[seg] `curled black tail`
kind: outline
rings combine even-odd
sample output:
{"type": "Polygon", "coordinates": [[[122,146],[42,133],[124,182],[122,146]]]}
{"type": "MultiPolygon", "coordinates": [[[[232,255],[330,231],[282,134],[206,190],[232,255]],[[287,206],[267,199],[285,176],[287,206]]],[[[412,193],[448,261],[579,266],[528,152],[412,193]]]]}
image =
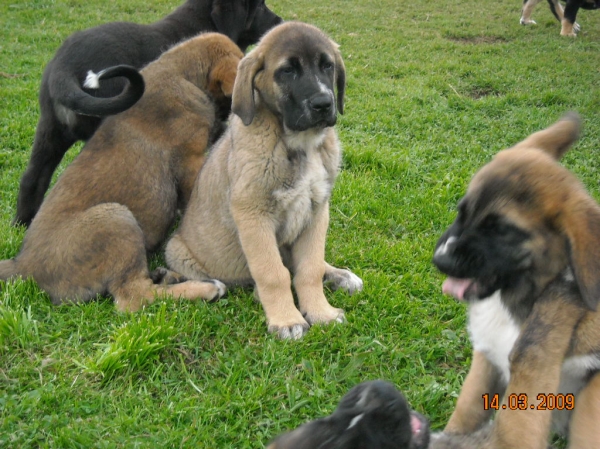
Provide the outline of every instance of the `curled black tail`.
{"type": "MultiPolygon", "coordinates": [[[[78,84],[76,87],[71,85],[71,90],[61,97],[60,102],[77,114],[101,117],[112,115],[125,111],[135,104],[143,95],[145,88],[144,80],[138,69],[125,65],[117,65],[119,66],[110,67],[101,71],[97,74],[89,71],[85,82],[84,87],[91,89],[96,89],[100,87],[100,83],[104,80],[119,77],[123,77],[127,78],[129,82],[121,93],[113,97],[106,98],[96,97],[87,93],[78,84]]],[[[72,83],[67,83],[65,86],[72,83]]]]}

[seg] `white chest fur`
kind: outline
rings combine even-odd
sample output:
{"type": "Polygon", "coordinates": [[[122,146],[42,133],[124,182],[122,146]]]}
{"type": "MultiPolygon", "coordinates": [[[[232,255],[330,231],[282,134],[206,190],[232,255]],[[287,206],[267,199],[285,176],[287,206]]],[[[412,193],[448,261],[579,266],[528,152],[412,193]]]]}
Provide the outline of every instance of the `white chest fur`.
{"type": "Polygon", "coordinates": [[[492,295],[491,297],[469,304],[469,320],[468,327],[474,350],[484,353],[490,362],[494,364],[500,371],[505,382],[510,379],[509,355],[520,333],[519,327],[502,303],[499,290],[492,295]]]}
{"type": "Polygon", "coordinates": [[[331,178],[325,167],[323,159],[318,147],[323,142],[324,134],[318,134],[304,135],[304,133],[296,133],[285,140],[289,149],[293,145],[302,145],[302,161],[297,164],[293,183],[273,191],[273,197],[277,204],[277,209],[282,212],[279,218],[280,227],[277,234],[280,244],[289,244],[296,240],[300,234],[311,222],[315,208],[329,199],[332,188],[331,178]]]}

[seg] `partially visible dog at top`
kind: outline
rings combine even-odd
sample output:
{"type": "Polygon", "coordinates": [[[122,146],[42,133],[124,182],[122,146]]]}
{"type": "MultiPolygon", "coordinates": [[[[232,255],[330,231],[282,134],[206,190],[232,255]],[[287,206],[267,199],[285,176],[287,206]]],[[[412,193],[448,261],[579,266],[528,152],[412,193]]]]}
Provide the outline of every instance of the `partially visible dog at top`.
{"type": "Polygon", "coordinates": [[[600,298],[600,207],[574,175],[557,162],[579,136],[580,118],[571,112],[548,128],[533,134],[510,149],[502,151],[475,174],[463,199],[459,202],[457,218],[438,241],[433,260],[440,271],[448,276],[443,285],[444,292],[466,302],[468,309],[468,328],[474,351],[470,371],[465,380],[454,411],[445,429],[447,433],[468,434],[485,425],[495,412],[490,436],[484,447],[493,449],[546,448],[552,430],[569,439],[569,449],[600,448],[600,314],[596,309],[600,298]]]}
{"type": "Polygon", "coordinates": [[[315,323],[344,322],[344,311],[331,306],[324,295],[323,281],[334,289],[341,288],[351,293],[362,289],[362,280],[348,270],[335,268],[325,262],[325,242],[329,219],[329,201],[341,159],[340,145],[334,128],[338,113],[343,113],[345,84],[345,67],[337,45],[316,27],[298,22],[288,22],[273,28],[240,63],[234,89],[230,124],[222,138],[216,143],[199,175],[188,207],[176,232],[167,245],[165,254],[168,267],[192,280],[218,279],[228,285],[253,285],[265,312],[269,330],[282,338],[299,338],[315,323]],[[298,299],[298,309],[294,303],[292,283],[298,299]]]}
{"type": "Polygon", "coordinates": [[[128,110],[107,118],[75,159],[65,170],[52,188],[26,233],[19,253],[15,259],[0,261],[0,281],[18,276],[31,277],[48,293],[55,304],[90,301],[100,295],[111,295],[119,311],[135,311],[152,302],[157,294],[166,294],[189,299],[202,298],[210,300],[220,297],[226,289],[219,281],[186,281],[180,276],[161,268],[150,275],[147,263],[147,253],[156,249],[164,240],[176,217],[178,208],[185,208],[198,172],[204,161],[206,149],[222,130],[221,118],[227,117],[238,64],[244,54],[228,37],[218,33],[205,33],[177,45],[142,70],[147,89],[141,99],[128,110]]]}
{"type": "MultiPolygon", "coordinates": [[[[559,0],[547,0],[552,13],[561,24],[561,35],[566,36],[575,37],[580,30],[580,26],[576,21],[577,14],[580,8],[591,10],[600,8],[600,0],[567,0],[564,9],[559,0]]],[[[542,0],[524,0],[520,22],[523,25],[535,24],[536,22],[530,18],[534,7],[542,0]]]]}
{"type": "Polygon", "coordinates": [[[268,9],[263,0],[187,0],[183,5],[161,20],[149,25],[121,22],[113,22],[77,32],[68,37],[45,68],[39,94],[40,114],[29,163],[21,179],[14,223],[28,226],[40,207],[54,172],[67,150],[77,141],[90,139],[104,117],[126,110],[142,96],[144,85],[136,71],[155,59],[164,51],[175,44],[204,31],[215,31],[227,35],[244,51],[248,45],[256,43],[265,32],[281,22],[281,18],[268,9]],[[100,75],[93,79],[87,77],[91,74],[100,75]],[[132,67],[114,67],[125,65],[132,67]]]}
{"type": "Polygon", "coordinates": [[[442,433],[431,433],[428,420],[421,414],[411,409],[403,395],[389,382],[377,380],[364,382],[354,387],[342,398],[334,412],[329,416],[312,421],[277,437],[268,445],[267,449],[474,449],[481,448],[489,434],[489,428],[484,428],[469,435],[453,435],[442,433]]]}

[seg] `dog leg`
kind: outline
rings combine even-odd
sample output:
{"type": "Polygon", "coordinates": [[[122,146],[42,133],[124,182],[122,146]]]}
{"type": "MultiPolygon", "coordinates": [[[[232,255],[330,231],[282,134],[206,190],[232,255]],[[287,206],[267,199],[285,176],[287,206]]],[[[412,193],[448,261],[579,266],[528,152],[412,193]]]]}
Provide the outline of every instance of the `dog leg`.
{"type": "Polygon", "coordinates": [[[455,434],[471,434],[484,425],[486,421],[490,419],[493,412],[492,408],[484,409],[483,395],[488,394],[490,398],[497,394],[501,397],[503,393],[501,386],[500,374],[497,368],[491,364],[484,354],[478,351],[474,351],[472,363],[468,374],[463,385],[454,411],[444,430],[444,433],[455,434]]]}
{"type": "Polygon", "coordinates": [[[569,431],[569,449],[595,449],[600,447],[600,429],[597,424],[600,422],[600,373],[596,373],[583,390],[577,396],[569,431]]]}
{"type": "Polygon", "coordinates": [[[48,117],[42,112],[36,131],[32,152],[28,165],[20,181],[17,203],[17,209],[13,224],[29,226],[39,209],[52,178],[53,174],[67,150],[77,141],[62,132],[63,125],[58,122],[54,116],[48,117]]]}
{"type": "Polygon", "coordinates": [[[290,338],[297,339],[303,336],[309,328],[309,324],[295,306],[291,288],[290,273],[284,265],[280,255],[276,239],[274,225],[268,218],[258,214],[253,214],[249,217],[247,207],[242,214],[232,203],[232,213],[236,224],[241,245],[252,277],[256,285],[256,292],[265,312],[269,332],[277,333],[280,338],[290,338]]]}
{"type": "Polygon", "coordinates": [[[542,0],[524,0],[522,11],[522,14],[520,20],[520,24],[523,25],[536,24],[536,22],[530,18],[534,8],[542,0]]]}
{"type": "Polygon", "coordinates": [[[187,281],[172,285],[153,284],[147,272],[142,270],[132,279],[127,279],[124,283],[122,287],[111,289],[117,310],[124,312],[134,312],[139,310],[155,301],[156,297],[160,296],[169,295],[176,299],[183,299],[194,300],[199,298],[211,301],[218,299],[225,293],[225,285],[216,280],[208,281],[187,281]]]}
{"type": "MultiPolygon", "coordinates": [[[[206,280],[209,278],[200,265],[195,257],[179,234],[176,232],[168,242],[165,249],[165,257],[168,268],[188,279],[199,280],[206,280]]],[[[156,277],[160,279],[160,273],[156,273],[156,277]]]]}
{"type": "Polygon", "coordinates": [[[88,301],[100,294],[109,294],[114,298],[117,311],[136,311],[153,302],[157,295],[171,295],[177,298],[214,300],[224,294],[225,286],[217,281],[188,281],[172,285],[154,284],[148,270],[144,235],[136,219],[127,207],[116,203],[105,203],[90,208],[56,225],[57,231],[48,237],[51,244],[40,247],[37,251],[21,252],[20,259],[25,266],[33,266],[32,276],[44,290],[48,292],[55,303],[88,301]]]}
{"type": "Polygon", "coordinates": [[[564,15],[564,10],[562,4],[557,0],[548,0],[549,5],[552,13],[559,22],[563,21],[564,15]]]}
{"type": "Polygon", "coordinates": [[[348,294],[352,295],[356,292],[362,291],[363,287],[363,280],[349,270],[337,268],[325,262],[325,273],[322,281],[332,290],[335,291],[339,289],[346,291],[348,294]]]}
{"type": "Polygon", "coordinates": [[[341,322],[346,320],[342,309],[332,307],[325,297],[323,289],[323,280],[326,268],[326,264],[324,260],[325,252],[325,242],[329,219],[328,204],[323,204],[316,213],[311,224],[300,236],[292,248],[292,258],[294,269],[294,284],[298,299],[300,311],[310,324],[318,323],[341,322]]]}
{"type": "Polygon", "coordinates": [[[583,0],[568,0],[564,12],[564,16],[560,18],[561,22],[561,35],[566,36],[572,37],[576,37],[576,35],[580,30],[580,25],[576,21],[576,17],[583,0]]]}
{"type": "MultiPolygon", "coordinates": [[[[506,407],[499,410],[495,418],[491,438],[491,447],[495,449],[505,449],[521,447],[535,449],[546,449],[548,436],[550,432],[552,414],[552,410],[539,410],[529,407],[537,403],[539,395],[556,394],[559,386],[562,366],[565,356],[572,342],[572,333],[585,311],[577,305],[554,297],[548,297],[537,301],[531,314],[524,324],[522,331],[511,353],[510,381],[505,394],[504,403],[506,407]],[[512,402],[506,403],[511,397],[517,400],[512,402]]],[[[555,296],[551,290],[547,295],[555,296]]]]}

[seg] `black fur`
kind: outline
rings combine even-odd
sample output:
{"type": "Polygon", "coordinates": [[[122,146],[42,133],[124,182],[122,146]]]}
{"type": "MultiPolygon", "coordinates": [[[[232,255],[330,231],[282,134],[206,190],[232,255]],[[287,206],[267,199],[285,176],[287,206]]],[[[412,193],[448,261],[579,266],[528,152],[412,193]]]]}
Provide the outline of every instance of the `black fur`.
{"type": "Polygon", "coordinates": [[[134,104],[120,103],[121,107],[116,107],[112,98],[122,92],[130,101],[138,86],[133,83],[128,89],[126,81],[121,78],[107,79],[96,89],[83,88],[83,84],[89,70],[97,73],[106,68],[125,64],[139,69],[155,59],[168,48],[177,43],[204,31],[217,31],[226,34],[244,50],[259,39],[269,29],[281,22],[281,18],[268,9],[263,0],[187,0],[184,4],[162,20],[149,25],[121,22],[109,23],[75,33],[66,39],[44,71],[39,96],[41,114],[37,127],[31,156],[28,166],[21,180],[14,223],[28,225],[36,214],[51,180],[52,175],[68,149],[78,140],[88,140],[97,129],[104,116],[124,110],[134,104]],[[110,99],[104,106],[98,106],[99,100],[95,97],[110,99]]]}
{"type": "Polygon", "coordinates": [[[441,254],[436,251],[433,261],[440,271],[452,277],[477,279],[477,281],[467,292],[467,299],[484,299],[498,289],[509,290],[519,287],[526,279],[528,275],[527,269],[530,263],[527,252],[523,252],[523,245],[530,237],[529,233],[505,221],[494,212],[481,214],[480,210],[484,203],[480,201],[484,197],[488,205],[501,200],[492,196],[491,189],[488,196],[484,193],[479,199],[474,209],[465,200],[461,201],[457,218],[439,240],[436,246],[436,250],[451,237],[455,239],[446,252],[441,254]],[[482,216],[476,221],[472,220],[472,216],[482,216]]]}
{"type": "MultiPolygon", "coordinates": [[[[337,115],[334,88],[336,69],[336,61],[330,59],[325,52],[321,52],[310,45],[296,45],[298,51],[287,59],[284,64],[275,71],[275,81],[282,91],[280,108],[285,126],[292,131],[303,131],[320,126],[325,127],[335,126],[337,115]]],[[[298,35],[299,40],[307,38],[298,35]]]]}
{"type": "Polygon", "coordinates": [[[343,397],[333,415],[310,422],[287,434],[282,435],[271,443],[276,448],[313,449],[317,448],[338,449],[424,449],[428,447],[430,434],[428,421],[421,415],[411,410],[404,396],[390,383],[379,380],[364,382],[356,386],[343,397]],[[420,425],[420,431],[414,434],[410,420],[417,420],[420,425]]]}
{"type": "MultiPolygon", "coordinates": [[[[600,8],[600,0],[567,0],[564,9],[564,16],[571,24],[575,24],[578,11],[580,9],[592,10],[600,8]]],[[[551,11],[558,21],[562,21],[556,10],[556,5],[559,0],[547,0],[550,6],[551,11]]]]}

